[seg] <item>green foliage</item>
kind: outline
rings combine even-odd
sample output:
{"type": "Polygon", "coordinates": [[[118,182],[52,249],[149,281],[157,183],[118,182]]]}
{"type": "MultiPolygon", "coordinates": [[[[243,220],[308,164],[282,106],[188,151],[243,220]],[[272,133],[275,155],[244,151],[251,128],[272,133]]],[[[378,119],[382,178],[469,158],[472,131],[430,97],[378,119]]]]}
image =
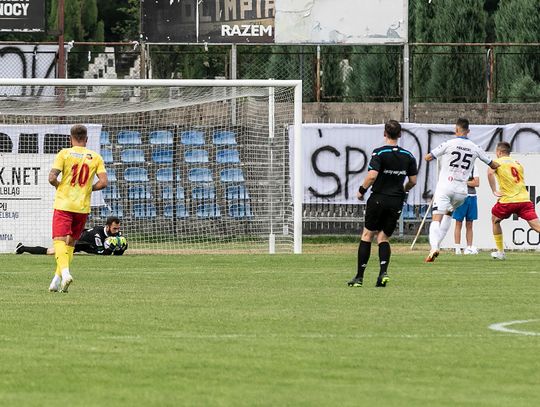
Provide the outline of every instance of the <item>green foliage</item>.
{"type": "MultiPolygon", "coordinates": [[[[497,81],[497,101],[520,101],[515,99],[519,95],[527,88],[523,85],[531,85],[529,97],[534,93],[534,89],[540,85],[540,59],[538,51],[523,47],[505,47],[496,49],[497,55],[496,75],[497,81]]],[[[540,12],[538,0],[509,0],[501,2],[495,17],[497,40],[501,42],[540,42],[540,12]]]]}
{"type": "MultiPolygon", "coordinates": [[[[111,35],[116,36],[115,40],[126,41],[139,41],[140,13],[140,0],[124,0],[117,4],[111,11],[113,15],[116,15],[114,21],[109,15],[108,20],[109,25],[111,28],[111,35]]],[[[109,5],[103,4],[104,8],[109,7],[111,3],[116,3],[108,0],[99,0],[103,3],[109,3],[109,5]]],[[[103,18],[108,18],[104,16],[103,18]]]]}
{"type": "Polygon", "coordinates": [[[342,101],[346,91],[345,84],[345,79],[348,74],[349,73],[345,70],[347,67],[344,63],[347,58],[348,47],[339,46],[339,47],[330,46],[328,47],[322,47],[321,54],[322,63],[321,64],[322,76],[321,80],[322,88],[321,92],[323,100],[337,102],[342,101]]]}
{"type": "Polygon", "coordinates": [[[400,92],[399,87],[401,75],[400,56],[400,49],[394,47],[368,46],[366,47],[354,47],[350,59],[351,71],[347,79],[347,96],[355,101],[382,101],[382,102],[399,100],[400,96],[400,92]]]}

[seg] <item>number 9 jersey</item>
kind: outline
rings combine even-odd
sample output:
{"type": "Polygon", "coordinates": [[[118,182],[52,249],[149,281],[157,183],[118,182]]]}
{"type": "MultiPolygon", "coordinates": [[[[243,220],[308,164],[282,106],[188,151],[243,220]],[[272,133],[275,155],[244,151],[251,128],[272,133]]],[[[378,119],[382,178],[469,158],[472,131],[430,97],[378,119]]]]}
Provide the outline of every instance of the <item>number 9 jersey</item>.
{"type": "Polygon", "coordinates": [[[441,158],[439,168],[438,188],[441,187],[453,190],[463,190],[462,193],[467,193],[467,183],[473,171],[475,162],[477,158],[489,165],[492,161],[485,151],[466,137],[456,137],[443,143],[432,150],[431,154],[436,158],[441,158]]]}
{"type": "Polygon", "coordinates": [[[526,202],[531,199],[528,191],[527,191],[524,179],[524,173],[522,165],[514,159],[508,156],[504,156],[493,160],[501,165],[495,170],[495,175],[499,185],[499,189],[504,195],[497,200],[501,203],[513,203],[526,202]]]}
{"type": "Polygon", "coordinates": [[[62,177],[56,192],[54,204],[54,209],[77,213],[90,213],[90,202],[94,175],[106,172],[103,160],[101,156],[95,152],[84,147],[78,146],[62,149],[56,156],[52,168],[61,171],[62,177]]]}

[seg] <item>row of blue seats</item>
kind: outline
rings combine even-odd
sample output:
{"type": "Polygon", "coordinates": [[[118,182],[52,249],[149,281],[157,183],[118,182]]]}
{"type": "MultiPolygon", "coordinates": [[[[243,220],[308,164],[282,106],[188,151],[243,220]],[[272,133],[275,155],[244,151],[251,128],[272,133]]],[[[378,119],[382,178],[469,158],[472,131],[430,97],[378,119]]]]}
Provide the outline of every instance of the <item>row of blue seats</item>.
{"type": "MultiPolygon", "coordinates": [[[[216,191],[214,185],[205,185],[192,188],[191,193],[191,199],[198,200],[214,200],[216,197],[216,191]]],[[[244,200],[249,199],[249,194],[245,185],[233,185],[227,187],[225,191],[225,197],[228,201],[237,200],[244,200]]],[[[152,199],[153,197],[150,186],[146,185],[133,185],[128,188],[128,197],[130,200],[141,199],[152,199]]],[[[113,184],[106,188],[103,192],[104,199],[111,201],[121,199],[121,195],[118,190],[117,186],[113,184]]],[[[173,187],[170,185],[165,185],[161,190],[161,199],[166,200],[173,200],[173,187]]],[[[176,199],[182,202],[185,198],[184,187],[178,187],[176,191],[176,199]]]]}
{"type": "MultiPolygon", "coordinates": [[[[215,203],[204,203],[197,205],[195,213],[196,218],[201,219],[214,219],[222,217],[221,208],[219,204],[215,203]]],[[[254,215],[249,204],[243,202],[239,203],[232,203],[228,205],[228,217],[235,219],[251,219],[254,215]]],[[[136,219],[148,219],[157,218],[157,210],[154,204],[150,203],[142,204],[137,203],[133,205],[131,215],[136,219]]],[[[117,203],[107,207],[102,207],[100,214],[101,217],[117,216],[121,218],[124,217],[123,208],[121,204],[117,203]]],[[[185,219],[189,218],[190,214],[183,202],[176,205],[176,218],[185,219]]],[[[162,217],[166,218],[173,218],[173,205],[164,205],[162,217]]]]}
{"type": "MultiPolygon", "coordinates": [[[[117,143],[123,145],[138,145],[143,144],[141,132],[132,130],[122,130],[117,133],[116,138],[117,143]]],[[[187,145],[193,145],[198,146],[205,145],[205,132],[194,130],[180,132],[180,144],[187,145]]],[[[172,131],[166,130],[158,130],[149,133],[149,143],[153,145],[170,145],[174,144],[174,136],[172,131]]],[[[212,135],[212,144],[217,145],[236,145],[236,133],[231,131],[214,131],[212,135]]],[[[111,139],[109,131],[101,131],[100,142],[102,146],[111,144],[111,139]]]]}
{"type": "MultiPolygon", "coordinates": [[[[216,151],[215,162],[219,164],[240,164],[240,158],[238,150],[234,149],[223,149],[216,151]]],[[[142,163],[146,162],[144,150],[140,149],[127,149],[120,152],[120,161],[124,163],[142,163]]],[[[208,150],[196,149],[184,151],[184,162],[189,164],[194,163],[209,163],[209,155],[208,150]]],[[[174,154],[172,149],[158,149],[151,152],[151,161],[157,164],[162,164],[173,163],[173,156],[174,154]]],[[[113,153],[111,149],[102,149],[101,154],[105,163],[109,164],[114,162],[113,153]]]]}
{"type": "MultiPolygon", "coordinates": [[[[147,169],[143,167],[129,167],[124,170],[124,180],[128,182],[147,182],[150,180],[147,169]]],[[[189,169],[188,174],[188,181],[196,183],[201,182],[213,182],[214,180],[213,175],[211,170],[207,168],[200,168],[198,167],[189,169]]],[[[245,180],[242,169],[238,168],[227,168],[229,169],[224,169],[219,172],[219,180],[224,183],[235,182],[244,182],[245,180]]],[[[156,180],[159,182],[173,182],[173,171],[172,167],[165,167],[163,168],[159,168],[156,172],[156,180]]],[[[107,172],[109,181],[114,182],[118,180],[115,169],[107,169],[107,172]]],[[[177,181],[181,180],[180,174],[178,172],[176,177],[177,181]]]]}
{"type": "MultiPolygon", "coordinates": [[[[405,204],[403,208],[402,213],[403,219],[414,219],[423,218],[425,215],[428,208],[428,205],[422,205],[418,208],[415,208],[415,205],[405,204]]],[[[428,219],[431,219],[431,217],[428,213],[428,219]]]]}

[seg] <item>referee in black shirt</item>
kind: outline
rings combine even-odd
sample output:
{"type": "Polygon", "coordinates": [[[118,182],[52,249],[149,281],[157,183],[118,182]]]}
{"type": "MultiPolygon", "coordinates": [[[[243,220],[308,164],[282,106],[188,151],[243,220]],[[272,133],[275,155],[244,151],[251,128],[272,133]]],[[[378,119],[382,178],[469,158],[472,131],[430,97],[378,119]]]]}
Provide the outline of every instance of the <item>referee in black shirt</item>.
{"type": "Polygon", "coordinates": [[[358,251],[357,275],[347,285],[353,287],[361,287],[363,283],[364,272],[370,257],[371,245],[374,236],[376,236],[379,249],[380,272],[377,280],[376,287],[385,287],[389,280],[387,270],[391,255],[389,239],[395,229],[408,193],[417,183],[417,165],[416,160],[410,152],[398,146],[398,140],[401,135],[401,125],[396,120],[390,120],[385,124],[384,137],[387,144],[374,150],[368,168],[368,173],[359,189],[357,196],[359,200],[363,200],[366,192],[372,185],[372,190],[366,206],[364,227],[358,251]],[[409,178],[404,186],[405,177],[409,178]]]}

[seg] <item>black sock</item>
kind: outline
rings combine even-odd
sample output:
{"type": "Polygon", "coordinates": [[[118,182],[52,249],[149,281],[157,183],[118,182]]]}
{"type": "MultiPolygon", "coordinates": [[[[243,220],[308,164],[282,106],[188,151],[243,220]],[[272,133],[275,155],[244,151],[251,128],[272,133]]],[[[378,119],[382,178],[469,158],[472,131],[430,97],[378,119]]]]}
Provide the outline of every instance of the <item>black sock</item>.
{"type": "Polygon", "coordinates": [[[358,252],[358,256],[357,273],[356,278],[363,278],[365,269],[369,260],[370,256],[371,246],[371,242],[367,242],[361,240],[359,245],[358,252]]]}
{"type": "Polygon", "coordinates": [[[47,254],[47,248],[38,246],[33,247],[29,246],[22,246],[21,248],[21,252],[26,252],[32,254],[43,255],[47,254]]]}
{"type": "Polygon", "coordinates": [[[380,275],[387,272],[388,267],[391,255],[391,250],[389,242],[383,242],[378,245],[379,250],[380,270],[380,275]]]}

